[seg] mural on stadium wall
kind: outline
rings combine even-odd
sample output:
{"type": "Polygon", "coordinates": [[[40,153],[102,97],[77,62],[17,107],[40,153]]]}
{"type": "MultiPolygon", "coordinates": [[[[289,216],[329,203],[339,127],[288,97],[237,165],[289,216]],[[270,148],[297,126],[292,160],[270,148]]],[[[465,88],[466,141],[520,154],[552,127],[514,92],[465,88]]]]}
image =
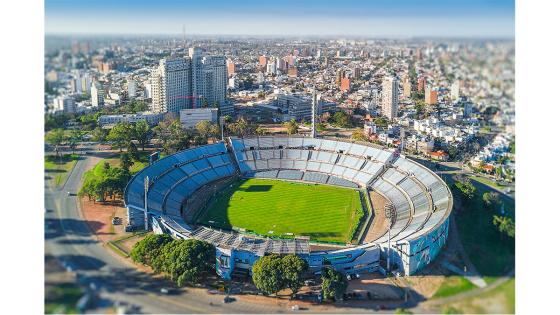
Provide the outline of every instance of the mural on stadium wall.
{"type": "Polygon", "coordinates": [[[409,247],[411,255],[408,260],[408,274],[412,274],[428,265],[438,254],[441,248],[445,245],[448,235],[449,218],[447,218],[441,225],[429,233],[409,242],[409,247]]]}

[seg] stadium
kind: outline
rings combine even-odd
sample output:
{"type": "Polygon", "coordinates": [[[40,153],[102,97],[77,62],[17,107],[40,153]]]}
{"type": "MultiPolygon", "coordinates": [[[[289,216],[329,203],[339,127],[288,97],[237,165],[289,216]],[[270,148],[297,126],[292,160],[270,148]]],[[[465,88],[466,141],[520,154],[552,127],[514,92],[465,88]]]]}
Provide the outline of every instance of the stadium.
{"type": "Polygon", "coordinates": [[[387,265],[380,260],[390,261],[392,270],[398,270],[407,275],[414,274],[432,261],[446,242],[453,200],[447,185],[432,171],[394,151],[376,148],[370,144],[323,138],[270,136],[239,139],[231,136],[224,141],[185,150],[153,162],[133,177],[124,192],[129,225],[136,227],[147,225],[157,233],[167,233],[177,238],[193,238],[209,242],[216,246],[216,271],[225,279],[250,275],[252,265],[258,258],[270,253],[295,254],[307,260],[312,271],[318,273],[327,266],[348,274],[379,271],[385,274],[387,265]]]}

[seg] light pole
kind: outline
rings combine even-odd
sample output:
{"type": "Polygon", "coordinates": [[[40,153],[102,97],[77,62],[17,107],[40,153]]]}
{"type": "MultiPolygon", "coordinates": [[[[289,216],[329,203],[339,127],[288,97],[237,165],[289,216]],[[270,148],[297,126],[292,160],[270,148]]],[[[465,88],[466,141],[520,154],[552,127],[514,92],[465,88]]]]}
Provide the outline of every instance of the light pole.
{"type": "Polygon", "coordinates": [[[144,180],[144,227],[147,232],[148,230],[148,208],[147,204],[149,184],[149,178],[147,175],[144,180]]]}
{"type": "Polygon", "coordinates": [[[221,139],[223,142],[224,138],[224,131],[225,119],[222,115],[219,120],[221,132],[221,139]]]}
{"type": "Polygon", "coordinates": [[[390,242],[391,238],[390,233],[396,210],[395,209],[394,205],[391,203],[386,203],[384,207],[385,213],[385,217],[389,220],[388,231],[388,242],[387,251],[388,249],[387,256],[387,270],[389,273],[390,269],[390,259],[391,255],[390,242]]]}

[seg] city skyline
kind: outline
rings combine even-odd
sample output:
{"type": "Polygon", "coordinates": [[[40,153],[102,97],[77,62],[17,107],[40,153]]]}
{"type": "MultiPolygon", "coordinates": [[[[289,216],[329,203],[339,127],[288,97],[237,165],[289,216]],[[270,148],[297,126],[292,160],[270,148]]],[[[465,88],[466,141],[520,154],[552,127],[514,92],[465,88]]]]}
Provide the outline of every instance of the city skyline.
{"type": "Polygon", "coordinates": [[[218,1],[203,4],[198,2],[168,0],[156,3],[126,0],[115,3],[108,1],[87,2],[55,1],[47,0],[45,4],[45,33],[50,34],[68,34],[85,35],[89,34],[142,35],[182,35],[183,25],[188,35],[322,36],[375,37],[394,37],[398,38],[431,37],[513,38],[515,30],[515,1],[455,1],[451,3],[439,0],[431,0],[420,3],[408,0],[400,1],[364,1],[358,0],[342,3],[331,1],[284,1],[282,5],[271,3],[260,3],[252,0],[241,3],[236,2],[218,1]]]}

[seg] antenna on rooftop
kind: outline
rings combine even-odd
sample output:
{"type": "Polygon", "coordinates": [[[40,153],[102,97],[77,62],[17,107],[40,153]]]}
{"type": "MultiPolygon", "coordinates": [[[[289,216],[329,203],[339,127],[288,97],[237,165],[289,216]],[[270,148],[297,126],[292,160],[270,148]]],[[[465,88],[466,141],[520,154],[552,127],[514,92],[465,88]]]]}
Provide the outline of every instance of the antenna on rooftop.
{"type": "Polygon", "coordinates": [[[185,48],[187,48],[186,41],[186,34],[185,25],[184,23],[182,27],[183,37],[183,44],[185,48]]]}

